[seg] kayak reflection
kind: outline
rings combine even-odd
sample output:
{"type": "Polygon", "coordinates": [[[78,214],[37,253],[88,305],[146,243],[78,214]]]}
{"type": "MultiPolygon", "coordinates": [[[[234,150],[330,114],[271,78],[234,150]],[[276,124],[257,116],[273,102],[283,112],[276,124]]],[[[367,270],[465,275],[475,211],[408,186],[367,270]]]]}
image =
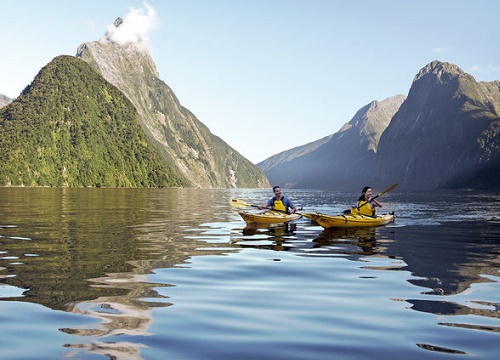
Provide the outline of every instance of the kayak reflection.
{"type": "Polygon", "coordinates": [[[275,236],[279,237],[287,235],[293,235],[297,228],[297,224],[295,223],[270,224],[265,224],[253,223],[255,224],[247,225],[242,231],[244,235],[254,235],[266,232],[275,236]]]}
{"type": "Polygon", "coordinates": [[[352,255],[363,256],[377,254],[383,254],[387,244],[387,231],[384,232],[386,235],[382,235],[381,228],[338,228],[324,229],[318,233],[316,229],[306,226],[301,223],[291,223],[267,225],[263,224],[258,224],[248,225],[242,230],[243,238],[237,240],[237,244],[242,247],[249,247],[281,251],[283,250],[301,253],[324,255],[329,254],[352,255]]]}
{"type": "Polygon", "coordinates": [[[279,251],[288,250],[284,242],[294,236],[297,229],[297,223],[267,224],[260,224],[254,223],[245,227],[242,231],[245,238],[243,242],[239,242],[240,247],[249,247],[274,250],[279,251]]]}
{"type": "Polygon", "coordinates": [[[330,228],[324,230],[318,237],[313,240],[316,248],[335,248],[337,253],[338,252],[349,254],[372,255],[377,253],[377,240],[381,238],[379,228],[346,228],[342,229],[338,228],[330,228]]]}

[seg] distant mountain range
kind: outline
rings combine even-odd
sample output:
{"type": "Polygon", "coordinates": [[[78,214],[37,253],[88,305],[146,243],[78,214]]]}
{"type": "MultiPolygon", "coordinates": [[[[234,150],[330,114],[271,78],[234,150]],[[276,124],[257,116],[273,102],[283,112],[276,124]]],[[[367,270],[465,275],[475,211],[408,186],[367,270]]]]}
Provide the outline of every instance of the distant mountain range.
{"type": "MultiPolygon", "coordinates": [[[[188,110],[180,105],[172,90],[160,78],[150,54],[131,43],[123,45],[113,42],[106,34],[101,40],[79,45],[76,57],[61,56],[56,58],[44,68],[18,98],[0,109],[0,145],[2,153],[0,164],[0,186],[86,186],[141,187],[174,186],[207,188],[270,187],[268,180],[261,170],[215,135],[188,110]]],[[[120,18],[114,24],[118,27],[124,22],[120,18]]]]}
{"type": "Polygon", "coordinates": [[[336,133],[314,142],[275,155],[258,164],[268,177],[271,183],[296,188],[322,188],[358,190],[367,185],[382,188],[393,183],[400,183],[400,189],[429,190],[448,188],[500,189],[500,81],[476,82],[474,78],[455,65],[438,61],[434,61],[421,69],[415,77],[407,97],[399,95],[380,102],[375,101],[360,109],[354,117],[336,133]]]}

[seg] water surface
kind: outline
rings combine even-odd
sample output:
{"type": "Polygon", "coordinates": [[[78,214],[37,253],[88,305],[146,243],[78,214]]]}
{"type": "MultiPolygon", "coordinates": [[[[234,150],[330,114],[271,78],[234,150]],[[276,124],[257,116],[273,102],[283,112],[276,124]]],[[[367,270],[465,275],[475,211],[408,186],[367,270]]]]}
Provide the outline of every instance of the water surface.
{"type": "MultiPolygon", "coordinates": [[[[500,194],[472,192],[404,193],[394,190],[381,197],[382,212],[396,211],[396,222],[387,227],[358,230],[325,230],[303,218],[286,227],[248,228],[228,202],[233,196],[251,203],[263,203],[271,194],[270,190],[131,189],[56,189],[0,188],[0,359],[104,359],[218,359],[222,357],[245,359],[312,359],[435,358],[440,359],[497,358],[500,341],[500,213],[499,206],[500,194]]],[[[286,193],[307,210],[335,214],[348,207],[358,194],[329,191],[291,190],[286,193]]]]}

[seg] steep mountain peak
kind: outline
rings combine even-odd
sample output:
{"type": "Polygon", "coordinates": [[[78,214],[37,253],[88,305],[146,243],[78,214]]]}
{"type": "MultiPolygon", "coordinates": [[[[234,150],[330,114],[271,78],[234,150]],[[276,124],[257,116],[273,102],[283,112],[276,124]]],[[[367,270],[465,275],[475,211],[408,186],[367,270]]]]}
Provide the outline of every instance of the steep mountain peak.
{"type": "MultiPolygon", "coordinates": [[[[473,76],[462,71],[457,65],[434,61],[420,70],[410,89],[408,97],[383,134],[379,143],[380,167],[378,171],[385,181],[395,181],[418,188],[434,188],[455,186],[474,183],[474,171],[478,170],[486,174],[488,169],[493,169],[498,161],[498,144],[497,140],[500,108],[500,95],[498,86],[493,83],[477,83],[473,76]]],[[[492,175],[485,175],[481,181],[491,183],[492,175]]]]}
{"type": "MultiPolygon", "coordinates": [[[[338,134],[345,133],[338,139],[347,142],[352,142],[361,145],[358,150],[363,152],[369,150],[376,152],[380,136],[388,126],[392,118],[406,98],[406,95],[396,95],[381,101],[375,100],[360,109],[355,115],[349,123],[350,127],[344,126],[338,134]]],[[[342,146],[336,145],[339,147],[348,148],[347,144],[342,146]]],[[[356,151],[354,148],[349,151],[356,151]]]]}
{"type": "Polygon", "coordinates": [[[85,43],[79,46],[75,55],[89,63],[109,81],[115,85],[122,83],[136,76],[157,77],[159,76],[156,66],[149,53],[142,50],[134,43],[121,44],[110,41],[103,41],[102,40],[85,43]]]}
{"type": "MultiPolygon", "coordinates": [[[[92,65],[95,68],[109,81],[115,85],[133,82],[137,76],[158,78],[159,76],[156,66],[149,52],[141,31],[136,30],[134,25],[118,17],[108,28],[106,32],[98,41],[88,42],[83,44],[78,47],[76,55],[92,65]]],[[[130,97],[125,90],[125,94],[130,97]]]]}
{"type": "Polygon", "coordinates": [[[146,48],[145,40],[137,29],[142,26],[132,26],[134,20],[127,17],[124,19],[118,18],[99,41],[88,42],[79,46],[76,55],[88,63],[108,81],[117,87],[133,104],[139,113],[141,126],[148,138],[159,150],[165,161],[175,167],[189,181],[191,186],[206,188],[237,187],[268,187],[269,183],[263,172],[216,136],[187,109],[182,106],[171,89],[160,78],[154,62],[146,48]]]}
{"type": "Polygon", "coordinates": [[[465,76],[471,76],[463,71],[463,70],[456,65],[445,62],[434,60],[421,69],[414,79],[414,83],[415,82],[430,74],[434,75],[439,82],[447,82],[453,78],[465,76]]]}

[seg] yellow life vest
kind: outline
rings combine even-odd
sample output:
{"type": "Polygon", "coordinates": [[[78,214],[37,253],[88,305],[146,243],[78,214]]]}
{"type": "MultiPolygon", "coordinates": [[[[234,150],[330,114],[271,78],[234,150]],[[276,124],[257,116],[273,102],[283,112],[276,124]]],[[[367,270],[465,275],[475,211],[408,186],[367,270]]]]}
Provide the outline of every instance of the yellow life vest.
{"type": "Polygon", "coordinates": [[[376,206],[373,207],[373,210],[369,202],[364,201],[360,201],[358,205],[358,210],[359,214],[370,216],[375,216],[376,210],[376,206]]]}
{"type": "Polygon", "coordinates": [[[276,199],[274,200],[273,209],[281,211],[285,211],[287,210],[282,200],[278,200],[276,199]]]}

